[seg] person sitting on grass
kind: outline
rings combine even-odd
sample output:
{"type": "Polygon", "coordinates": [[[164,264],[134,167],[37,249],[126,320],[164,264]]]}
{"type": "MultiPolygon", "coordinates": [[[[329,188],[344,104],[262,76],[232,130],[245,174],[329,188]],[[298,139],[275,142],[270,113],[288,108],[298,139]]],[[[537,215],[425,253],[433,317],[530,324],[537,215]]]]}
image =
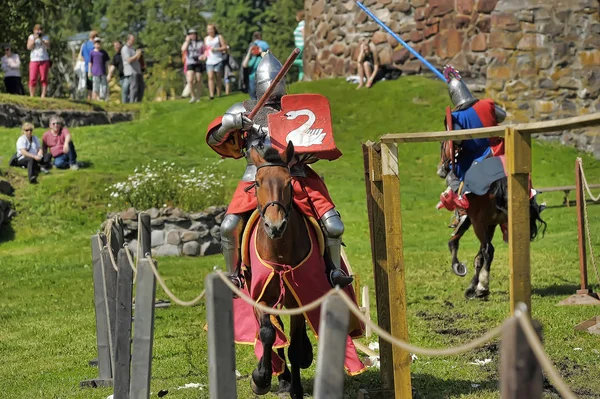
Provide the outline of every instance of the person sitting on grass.
{"type": "Polygon", "coordinates": [[[50,130],[44,133],[42,140],[43,144],[43,153],[46,154],[49,152],[52,158],[54,158],[54,166],[60,169],[65,169],[69,167],[72,170],[77,170],[81,167],[77,162],[77,155],[71,134],[65,126],[64,128],[64,120],[57,116],[53,116],[50,120],[50,130]]]}
{"type": "Polygon", "coordinates": [[[359,84],[357,88],[358,89],[362,88],[366,77],[366,87],[370,88],[377,78],[380,67],[380,64],[377,52],[374,43],[367,41],[363,41],[360,45],[360,52],[358,58],[358,62],[359,84]]]}
{"type": "Polygon", "coordinates": [[[22,134],[16,142],[17,158],[15,166],[26,168],[28,169],[28,176],[29,182],[33,184],[37,183],[37,177],[40,170],[45,173],[49,173],[46,167],[49,167],[50,157],[48,156],[44,156],[42,148],[37,137],[33,135],[34,126],[30,123],[24,123],[22,127],[22,134]]]}

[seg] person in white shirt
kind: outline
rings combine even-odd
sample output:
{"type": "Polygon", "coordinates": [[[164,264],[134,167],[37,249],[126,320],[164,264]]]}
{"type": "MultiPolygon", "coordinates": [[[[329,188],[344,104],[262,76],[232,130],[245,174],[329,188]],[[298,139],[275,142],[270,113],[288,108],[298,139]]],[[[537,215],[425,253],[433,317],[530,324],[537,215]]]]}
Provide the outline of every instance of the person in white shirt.
{"type": "Polygon", "coordinates": [[[4,48],[5,55],[2,57],[1,62],[2,69],[4,73],[4,81],[7,93],[14,94],[23,95],[24,91],[22,86],[20,69],[21,63],[19,56],[16,54],[12,53],[10,45],[5,45],[4,48]]]}
{"type": "Polygon", "coordinates": [[[26,168],[28,169],[28,176],[30,183],[34,184],[37,183],[37,176],[40,170],[45,173],[49,173],[47,168],[51,159],[43,155],[42,147],[37,137],[33,135],[34,126],[30,123],[24,123],[22,127],[22,134],[18,139],[16,145],[16,166],[26,168]]]}
{"type": "Polygon", "coordinates": [[[223,76],[225,55],[227,48],[227,44],[224,38],[219,34],[215,24],[209,24],[207,27],[207,35],[204,40],[207,58],[206,61],[206,67],[208,78],[209,97],[212,101],[214,97],[215,85],[215,77],[216,79],[216,90],[219,97],[221,96],[221,92],[223,76]]]}
{"type": "Polygon", "coordinates": [[[191,98],[190,103],[199,101],[202,90],[202,73],[206,70],[205,60],[206,62],[205,47],[203,41],[199,41],[196,29],[190,29],[181,48],[182,53],[186,53],[186,81],[191,93],[191,98]]]}
{"type": "Polygon", "coordinates": [[[30,95],[32,98],[35,94],[38,78],[39,77],[42,89],[41,94],[42,99],[46,97],[48,82],[48,75],[50,68],[50,60],[48,52],[50,45],[50,41],[48,36],[43,34],[42,26],[40,24],[36,24],[33,30],[33,34],[28,37],[27,48],[30,52],[29,75],[29,87],[30,95]]]}

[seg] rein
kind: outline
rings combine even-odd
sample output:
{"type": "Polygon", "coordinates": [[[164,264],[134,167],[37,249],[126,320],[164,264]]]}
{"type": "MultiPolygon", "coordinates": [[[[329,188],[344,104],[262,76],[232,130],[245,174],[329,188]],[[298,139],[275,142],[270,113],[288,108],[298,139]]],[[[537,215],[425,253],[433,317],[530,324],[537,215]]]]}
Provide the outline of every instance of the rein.
{"type": "MultiPolygon", "coordinates": [[[[278,206],[283,209],[285,213],[284,220],[287,222],[291,212],[293,203],[293,188],[292,184],[289,185],[290,191],[290,201],[288,205],[285,205],[279,201],[271,201],[265,204],[264,208],[261,208],[260,204],[257,204],[257,208],[262,219],[264,220],[265,213],[269,206],[278,206]]],[[[272,167],[281,167],[289,170],[289,166],[284,163],[265,163],[257,167],[257,173],[261,168],[272,167]]],[[[248,193],[252,188],[256,188],[258,185],[256,181],[244,190],[248,193]]]]}

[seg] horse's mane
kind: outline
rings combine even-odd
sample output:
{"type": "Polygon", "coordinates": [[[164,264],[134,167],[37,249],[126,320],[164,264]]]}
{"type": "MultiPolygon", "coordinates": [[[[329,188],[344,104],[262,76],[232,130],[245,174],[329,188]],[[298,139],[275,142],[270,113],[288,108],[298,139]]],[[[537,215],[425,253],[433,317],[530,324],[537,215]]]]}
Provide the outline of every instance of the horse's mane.
{"type": "Polygon", "coordinates": [[[280,154],[277,150],[272,147],[268,147],[265,151],[263,155],[263,158],[266,162],[271,163],[282,163],[284,162],[280,154]]]}

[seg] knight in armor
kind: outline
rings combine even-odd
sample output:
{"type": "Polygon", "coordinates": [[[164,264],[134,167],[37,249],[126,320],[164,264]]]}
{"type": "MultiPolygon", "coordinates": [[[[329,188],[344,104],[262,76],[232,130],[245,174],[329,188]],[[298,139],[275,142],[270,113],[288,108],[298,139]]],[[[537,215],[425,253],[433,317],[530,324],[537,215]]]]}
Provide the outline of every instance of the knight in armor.
{"type": "MultiPolygon", "coordinates": [[[[240,158],[246,156],[247,167],[229,205],[227,212],[221,225],[221,243],[227,269],[231,280],[237,287],[242,288],[244,284],[240,271],[241,261],[241,241],[246,222],[257,206],[255,196],[252,188],[255,180],[256,168],[249,155],[249,150],[253,147],[263,154],[266,149],[270,147],[270,139],[267,115],[281,111],[281,98],[286,94],[285,79],[282,79],[254,120],[250,120],[247,116],[254,108],[258,101],[250,100],[235,104],[227,110],[223,116],[216,119],[209,125],[206,139],[209,146],[223,157],[240,158]]],[[[320,222],[326,241],[325,261],[328,267],[328,279],[332,286],[346,287],[354,280],[341,269],[341,248],[344,225],[323,181],[307,164],[317,161],[304,155],[298,155],[290,168],[294,193],[294,203],[302,213],[313,217],[320,222]]],[[[261,99],[282,67],[281,63],[268,51],[259,64],[256,74],[256,98],[261,99]]]]}
{"type": "MultiPolygon", "coordinates": [[[[448,83],[448,91],[454,107],[452,111],[452,130],[472,129],[496,126],[506,118],[506,113],[491,99],[478,99],[474,97],[460,76],[457,70],[449,65],[445,65],[443,71],[448,83]]],[[[451,171],[446,177],[449,192],[459,195],[458,191],[467,171],[474,162],[478,162],[488,157],[504,155],[504,139],[499,137],[492,138],[472,139],[454,142],[461,148],[456,158],[456,162],[451,171]]],[[[467,217],[465,209],[458,208],[455,212],[455,221],[449,226],[458,230],[467,217]]]]}

